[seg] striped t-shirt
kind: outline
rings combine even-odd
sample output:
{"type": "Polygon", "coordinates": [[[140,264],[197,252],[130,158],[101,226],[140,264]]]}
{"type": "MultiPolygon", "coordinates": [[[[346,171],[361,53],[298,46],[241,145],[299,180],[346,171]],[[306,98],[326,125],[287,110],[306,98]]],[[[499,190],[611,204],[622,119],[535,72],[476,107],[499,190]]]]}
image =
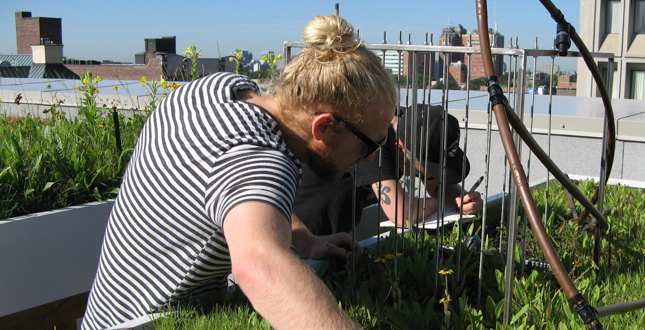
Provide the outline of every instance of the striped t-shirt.
{"type": "Polygon", "coordinates": [[[139,137],[107,225],[97,273],[90,295],[82,329],[101,329],[113,326],[157,310],[171,302],[180,301],[194,295],[226,286],[231,263],[222,227],[224,217],[233,206],[246,201],[261,201],[276,206],[289,220],[295,192],[300,178],[300,164],[284,143],[277,123],[267,111],[255,105],[238,100],[237,93],[243,89],[251,89],[259,94],[258,85],[244,76],[226,73],[217,73],[192,82],[170,93],[150,116],[139,137]]]}

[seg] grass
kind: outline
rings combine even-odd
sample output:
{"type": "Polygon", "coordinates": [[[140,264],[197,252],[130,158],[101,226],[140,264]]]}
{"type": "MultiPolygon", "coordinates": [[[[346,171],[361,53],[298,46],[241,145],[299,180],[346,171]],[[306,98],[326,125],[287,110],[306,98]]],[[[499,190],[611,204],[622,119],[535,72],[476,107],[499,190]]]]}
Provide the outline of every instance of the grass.
{"type": "Polygon", "coordinates": [[[119,116],[122,146],[122,153],[116,147],[116,141],[112,117],[106,109],[95,113],[95,120],[93,124],[83,118],[65,119],[63,115],[47,115],[43,118],[30,117],[17,118],[4,114],[0,114],[0,219],[107,199],[116,196],[124,173],[137,138],[147,118],[147,113],[138,114],[128,117],[119,116]]]}
{"type": "MultiPolygon", "coordinates": [[[[481,301],[477,302],[479,254],[463,247],[459,275],[456,269],[456,253],[446,250],[441,257],[440,268],[436,268],[436,237],[412,233],[403,239],[391,237],[381,243],[379,256],[375,251],[365,251],[356,264],[354,274],[343,261],[332,260],[318,273],[349,316],[366,329],[502,329],[502,319],[504,288],[503,257],[493,249],[492,239],[487,240],[490,254],[484,260],[481,301]],[[445,275],[435,271],[445,269],[445,275]]],[[[593,236],[580,233],[582,226],[572,219],[565,192],[559,184],[551,182],[547,229],[571,278],[590,304],[595,307],[645,298],[645,270],[643,252],[645,248],[645,235],[641,229],[644,216],[641,211],[645,198],[642,190],[619,186],[608,186],[605,202],[610,229],[603,240],[599,265],[592,262],[593,236]]],[[[509,329],[584,329],[581,319],[573,309],[550,271],[528,268],[521,270],[520,259],[522,236],[518,235],[511,319],[509,329]]],[[[192,310],[163,319],[155,323],[155,329],[199,329],[200,320],[215,320],[214,328],[225,328],[236,325],[246,328],[262,329],[267,326],[264,321],[253,322],[262,318],[251,308],[240,308],[235,305],[223,305],[214,310],[192,310]],[[162,324],[187,315],[192,321],[167,327],[162,324]]],[[[645,311],[640,310],[599,319],[607,329],[645,329],[645,311]]],[[[526,237],[526,255],[540,260],[542,255],[529,228],[526,237]]],[[[544,214],[544,199],[538,197],[547,194],[545,186],[533,189],[539,211],[544,214]]],[[[587,181],[578,183],[585,195],[591,195],[595,183],[587,181]]],[[[455,229],[444,238],[444,244],[454,244],[459,228],[455,229]]],[[[499,221],[491,221],[488,225],[492,237],[497,236],[496,229],[503,227],[499,221]]],[[[491,205],[489,211],[491,219],[499,217],[501,205],[491,205]]],[[[518,233],[524,232],[521,225],[518,233]]],[[[474,225],[467,230],[473,232],[474,225]]]]}

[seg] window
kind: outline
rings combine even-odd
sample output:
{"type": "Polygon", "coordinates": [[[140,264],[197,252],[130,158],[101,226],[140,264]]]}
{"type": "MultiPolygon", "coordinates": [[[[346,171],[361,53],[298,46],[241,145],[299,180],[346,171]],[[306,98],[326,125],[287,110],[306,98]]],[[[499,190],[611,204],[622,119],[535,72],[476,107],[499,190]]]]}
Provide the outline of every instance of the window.
{"type": "Polygon", "coordinates": [[[635,0],[634,5],[634,15],[633,19],[634,25],[634,29],[633,34],[645,34],[645,0],[635,0]]]}
{"type": "Polygon", "coordinates": [[[621,24],[621,0],[608,0],[606,3],[605,31],[605,33],[610,34],[616,34],[620,32],[621,24]]]}
{"type": "MultiPolygon", "coordinates": [[[[611,98],[619,98],[619,80],[617,68],[615,66],[617,64],[614,64],[614,71],[612,78],[613,80],[611,87],[611,98]]],[[[605,62],[600,65],[605,66],[601,69],[602,77],[606,87],[610,87],[609,86],[607,82],[607,74],[608,72],[607,67],[607,63],[605,62]]]]}
{"type": "Polygon", "coordinates": [[[631,80],[632,78],[631,85],[631,98],[638,100],[645,100],[645,70],[633,70],[631,80]]]}

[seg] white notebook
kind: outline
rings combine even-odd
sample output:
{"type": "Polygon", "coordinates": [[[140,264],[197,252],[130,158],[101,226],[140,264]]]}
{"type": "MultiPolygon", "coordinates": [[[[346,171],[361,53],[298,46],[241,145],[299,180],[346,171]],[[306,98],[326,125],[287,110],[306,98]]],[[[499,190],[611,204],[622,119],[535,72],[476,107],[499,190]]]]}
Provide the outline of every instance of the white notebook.
{"type": "MultiPolygon", "coordinates": [[[[417,227],[421,229],[424,228],[430,230],[434,230],[439,227],[455,223],[459,221],[460,216],[460,212],[454,209],[445,209],[443,213],[443,222],[438,219],[438,211],[425,218],[424,223],[419,223],[417,227]]],[[[475,215],[468,215],[464,214],[462,218],[462,223],[469,223],[473,221],[476,217],[475,215]]],[[[395,225],[389,221],[384,221],[379,225],[382,227],[392,227],[395,225]]]]}

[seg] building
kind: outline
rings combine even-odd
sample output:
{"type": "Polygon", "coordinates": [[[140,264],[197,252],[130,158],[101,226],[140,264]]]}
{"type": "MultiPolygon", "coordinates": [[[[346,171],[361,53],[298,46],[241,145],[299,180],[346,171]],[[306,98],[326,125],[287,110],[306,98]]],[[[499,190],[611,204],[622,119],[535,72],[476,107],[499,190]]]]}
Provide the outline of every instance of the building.
{"type": "MultiPolygon", "coordinates": [[[[481,54],[474,54],[471,56],[470,69],[470,80],[484,77],[486,77],[484,70],[484,63],[481,54]]],[[[491,47],[498,48],[504,47],[504,36],[497,31],[489,28],[489,40],[491,44],[491,47]]],[[[478,30],[473,30],[472,34],[467,34],[462,36],[462,43],[469,44],[473,47],[480,47],[480,36],[478,30]]],[[[493,55],[493,61],[494,71],[497,76],[501,76],[504,71],[504,65],[503,56],[497,56],[493,55]]]]}
{"type": "MultiPolygon", "coordinates": [[[[449,81],[455,81],[460,84],[465,84],[468,76],[463,72],[470,73],[470,80],[486,77],[483,60],[481,54],[474,54],[470,56],[470,65],[468,68],[468,58],[463,54],[450,54],[449,61],[449,73],[448,77],[449,81]]],[[[455,27],[449,27],[442,29],[442,34],[439,39],[440,45],[451,46],[467,46],[476,47],[480,46],[480,36],[477,29],[468,35],[466,28],[459,24],[455,27]]],[[[489,38],[492,47],[496,47],[500,48],[504,46],[504,37],[499,32],[489,29],[489,38]]],[[[495,74],[499,76],[503,74],[504,65],[502,56],[494,56],[493,62],[495,74]]],[[[445,55],[441,54],[439,60],[442,68],[445,60],[445,55]]]]}
{"type": "MultiPolygon", "coordinates": [[[[164,79],[168,81],[183,81],[190,80],[192,72],[192,63],[190,58],[176,54],[176,36],[166,36],[159,38],[145,38],[145,51],[135,54],[135,64],[111,63],[107,61],[68,59],[63,56],[62,31],[62,22],[61,18],[32,17],[31,12],[15,11],[17,50],[17,55],[0,55],[0,75],[5,77],[26,78],[50,78],[79,79],[80,75],[90,71],[104,79],[127,80],[138,80],[144,76],[150,79],[164,79]]],[[[198,77],[221,71],[235,72],[235,63],[229,63],[227,56],[223,58],[198,58],[196,67],[198,77]]],[[[249,61],[253,58],[251,53],[244,51],[245,61],[249,61]]]]}
{"type": "Polygon", "coordinates": [[[552,69],[551,65],[542,65],[541,68],[541,72],[549,74],[552,72],[555,74],[559,72],[560,70],[560,66],[556,64],[554,64],[552,69]],[[553,72],[552,70],[553,68],[553,72]]]}
{"type": "MultiPolygon", "coordinates": [[[[581,0],[580,7],[580,25],[578,34],[591,52],[614,53],[613,81],[611,85],[612,93],[612,98],[634,99],[645,100],[645,0],[581,0]]],[[[595,83],[583,60],[578,59],[578,78],[577,96],[591,97],[600,95],[595,83]]],[[[597,64],[603,76],[607,78],[608,63],[606,59],[596,59],[597,64]]]]}
{"type": "Polygon", "coordinates": [[[51,44],[62,45],[62,37],[61,18],[36,17],[32,17],[31,12],[19,11],[15,13],[16,30],[17,48],[17,54],[32,54],[32,50],[31,45],[37,45],[46,42],[51,44]]]}
{"type": "Polygon", "coordinates": [[[413,75],[414,71],[414,59],[416,56],[417,74],[421,75],[425,74],[428,75],[432,63],[434,63],[435,53],[416,53],[414,57],[412,52],[404,51],[400,53],[396,51],[387,51],[385,52],[379,51],[374,53],[382,60],[385,67],[392,75],[396,76],[400,75],[409,77],[413,75]]]}

